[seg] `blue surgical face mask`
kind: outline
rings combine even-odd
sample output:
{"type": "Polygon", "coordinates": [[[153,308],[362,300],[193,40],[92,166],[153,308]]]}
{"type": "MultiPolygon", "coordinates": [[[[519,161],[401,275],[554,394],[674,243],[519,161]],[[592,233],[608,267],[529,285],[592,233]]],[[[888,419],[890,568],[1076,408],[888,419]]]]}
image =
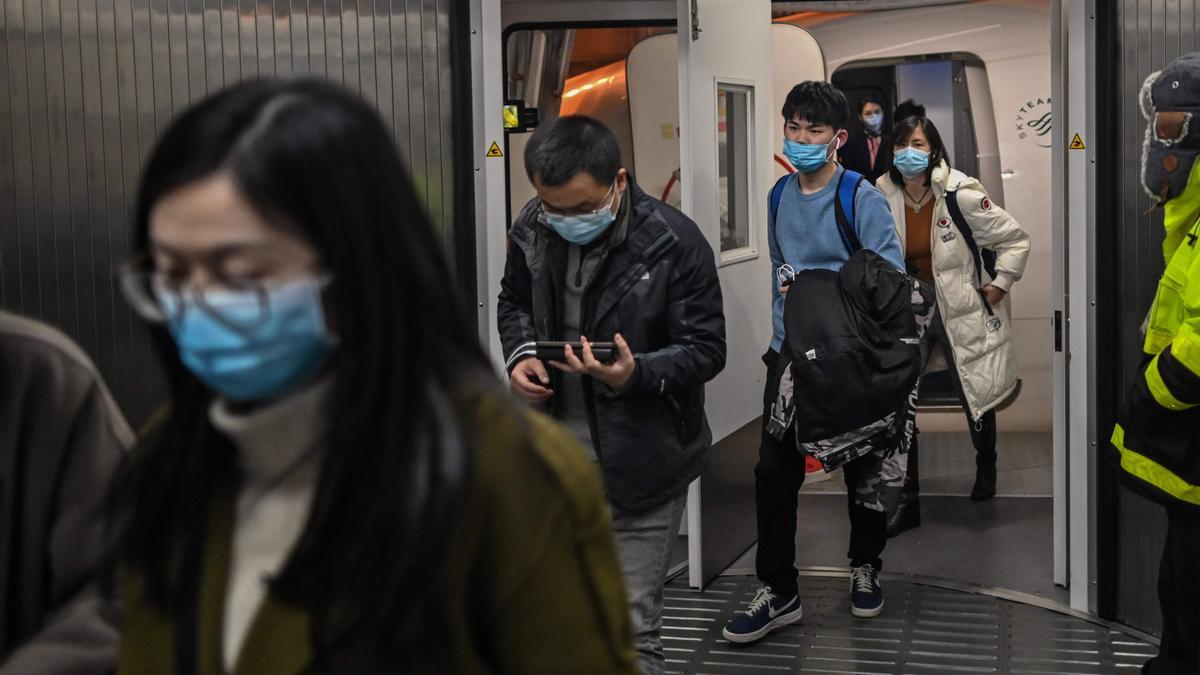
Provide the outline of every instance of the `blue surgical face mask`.
{"type": "Polygon", "coordinates": [[[876,113],[863,116],[862,120],[865,126],[873,133],[879,133],[882,127],[883,119],[882,113],[876,113]]]}
{"type": "Polygon", "coordinates": [[[928,169],[929,163],[929,153],[912,147],[907,147],[894,153],[893,164],[902,175],[908,178],[915,178],[921,175],[928,169]]]}
{"type": "Polygon", "coordinates": [[[612,207],[616,199],[616,183],[609,189],[613,195],[606,206],[588,213],[567,215],[547,212],[543,210],[541,214],[541,220],[553,229],[561,237],[572,244],[583,245],[589,244],[603,234],[616,219],[612,207]]]}
{"type": "Polygon", "coordinates": [[[337,342],[327,327],[320,294],[328,280],[308,278],[259,291],[207,291],[201,299],[173,293],[159,293],[159,301],[169,318],[168,325],[184,365],[210,388],[231,401],[246,402],[269,400],[300,386],[317,374],[329,361],[337,342]]]}
{"type": "Polygon", "coordinates": [[[832,157],[838,146],[837,144],[831,151],[830,145],[839,143],[836,137],[828,144],[807,144],[785,139],[783,151],[792,166],[802,173],[813,173],[823,168],[832,157]]]}

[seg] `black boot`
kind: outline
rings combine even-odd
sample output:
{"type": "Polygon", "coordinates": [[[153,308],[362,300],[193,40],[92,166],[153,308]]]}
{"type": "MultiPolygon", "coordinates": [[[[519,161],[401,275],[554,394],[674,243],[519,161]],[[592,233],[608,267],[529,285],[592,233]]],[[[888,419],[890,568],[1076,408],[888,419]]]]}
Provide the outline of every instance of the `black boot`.
{"type": "Polygon", "coordinates": [[[993,498],[996,493],[997,473],[996,432],[996,419],[994,411],[989,411],[977,423],[972,426],[972,438],[977,452],[976,461],[977,467],[975,483],[970,494],[970,498],[975,501],[984,501],[993,498]]]}
{"type": "Polygon", "coordinates": [[[906,475],[901,494],[895,512],[890,515],[887,525],[887,536],[891,538],[906,530],[918,527],[921,523],[919,495],[919,470],[918,431],[914,431],[907,458],[906,475]]]}

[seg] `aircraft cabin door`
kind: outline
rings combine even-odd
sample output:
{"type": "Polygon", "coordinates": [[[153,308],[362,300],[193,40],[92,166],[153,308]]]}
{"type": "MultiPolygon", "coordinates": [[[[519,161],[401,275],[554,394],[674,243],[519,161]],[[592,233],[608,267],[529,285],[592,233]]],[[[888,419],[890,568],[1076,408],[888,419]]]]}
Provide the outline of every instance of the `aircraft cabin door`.
{"type": "Polygon", "coordinates": [[[713,248],[723,292],[727,335],[727,366],[707,388],[707,409],[715,443],[706,472],[691,488],[688,504],[689,584],[702,587],[737,559],[755,541],[754,476],[765,369],[760,357],[769,343],[771,330],[769,284],[772,272],[766,238],[766,198],[774,179],[772,141],[777,107],[772,88],[771,10],[769,0],[678,0],[681,209],[698,223],[713,248]]]}

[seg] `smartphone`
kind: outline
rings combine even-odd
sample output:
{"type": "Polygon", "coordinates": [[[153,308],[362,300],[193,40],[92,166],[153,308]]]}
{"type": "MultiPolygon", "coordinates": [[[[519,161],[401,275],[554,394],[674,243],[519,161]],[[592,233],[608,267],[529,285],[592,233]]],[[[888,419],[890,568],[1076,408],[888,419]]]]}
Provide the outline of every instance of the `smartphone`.
{"type": "MultiPolygon", "coordinates": [[[[552,361],[565,362],[564,350],[566,346],[570,345],[575,355],[582,360],[583,349],[581,342],[539,341],[535,343],[537,358],[543,361],[552,361]]],[[[614,342],[590,342],[593,355],[599,362],[606,363],[615,360],[617,351],[614,342]]]]}

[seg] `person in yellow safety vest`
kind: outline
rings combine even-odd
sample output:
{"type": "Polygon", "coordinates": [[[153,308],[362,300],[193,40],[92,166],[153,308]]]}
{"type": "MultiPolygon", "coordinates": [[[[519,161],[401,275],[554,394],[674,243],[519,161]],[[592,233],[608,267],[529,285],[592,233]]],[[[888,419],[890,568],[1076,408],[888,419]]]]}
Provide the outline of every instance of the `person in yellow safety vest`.
{"type": "Polygon", "coordinates": [[[1148,121],[1142,167],[1142,184],[1155,204],[1163,206],[1166,235],[1162,250],[1167,264],[1145,326],[1144,361],[1127,394],[1112,436],[1112,455],[1124,484],[1167,508],[1168,518],[1167,538],[1159,574],[1159,598],[1164,620],[1160,653],[1143,667],[1143,674],[1200,673],[1200,253],[1197,246],[1200,228],[1200,121],[1192,118],[1200,114],[1200,52],[1183,56],[1147,78],[1139,96],[1142,110],[1148,121]]]}

